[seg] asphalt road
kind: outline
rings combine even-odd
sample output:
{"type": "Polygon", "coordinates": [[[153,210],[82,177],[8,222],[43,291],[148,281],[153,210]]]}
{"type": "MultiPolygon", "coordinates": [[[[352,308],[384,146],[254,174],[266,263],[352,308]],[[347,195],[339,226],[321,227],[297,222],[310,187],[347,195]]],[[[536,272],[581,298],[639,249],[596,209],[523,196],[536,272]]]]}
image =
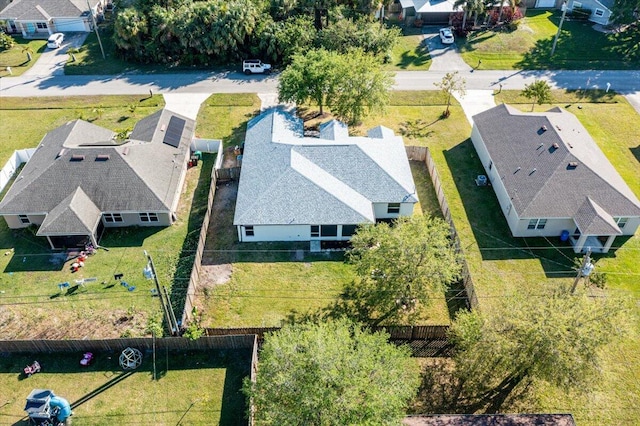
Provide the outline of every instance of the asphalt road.
{"type": "MultiPolygon", "coordinates": [[[[148,94],[150,89],[155,93],[239,93],[243,92],[268,93],[277,91],[277,75],[263,76],[246,76],[240,73],[226,73],[145,74],[129,74],[110,76],[28,76],[0,78],[0,96],[24,97],[29,96],[61,96],[115,94],[148,94]]],[[[466,86],[468,90],[498,89],[501,83],[504,89],[520,89],[537,79],[545,79],[553,88],[572,89],[599,88],[606,89],[610,83],[610,89],[622,94],[640,93],[640,71],[516,71],[473,70],[460,73],[466,79],[466,86]]],[[[446,71],[413,71],[396,73],[394,90],[434,90],[434,82],[440,82],[446,71]]]]}

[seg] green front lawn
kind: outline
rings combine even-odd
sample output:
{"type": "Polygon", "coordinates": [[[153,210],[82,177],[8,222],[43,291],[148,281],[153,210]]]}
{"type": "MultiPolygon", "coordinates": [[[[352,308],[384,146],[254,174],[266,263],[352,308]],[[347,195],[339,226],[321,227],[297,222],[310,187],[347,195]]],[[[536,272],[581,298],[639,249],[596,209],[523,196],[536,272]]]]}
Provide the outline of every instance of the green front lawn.
{"type": "Polygon", "coordinates": [[[96,353],[94,362],[88,367],[80,367],[79,362],[83,353],[67,354],[7,355],[0,358],[0,386],[2,393],[0,423],[5,424],[26,425],[25,399],[34,388],[53,390],[56,395],[65,398],[72,405],[73,415],[70,420],[73,424],[99,426],[119,424],[174,425],[178,424],[239,426],[248,424],[244,417],[246,409],[245,399],[240,391],[243,378],[250,374],[251,350],[228,350],[192,352],[167,352],[163,350],[156,354],[144,354],[143,365],[131,372],[122,371],[118,363],[119,353],[96,353]],[[22,369],[35,360],[39,361],[43,371],[28,378],[21,377],[22,369]]]}
{"type": "Polygon", "coordinates": [[[15,76],[21,75],[32,66],[46,49],[46,40],[30,40],[19,37],[14,37],[16,43],[14,47],[10,49],[0,51],[0,77],[15,76]],[[27,49],[31,51],[31,61],[28,60],[27,49]],[[7,67],[11,67],[11,74],[8,72],[7,67]]]}
{"type": "Polygon", "coordinates": [[[467,40],[458,39],[458,45],[465,61],[473,67],[481,60],[483,69],[640,69],[640,52],[637,47],[640,40],[640,32],[631,30],[621,33],[605,34],[592,29],[593,23],[576,21],[566,19],[553,58],[550,54],[561,16],[560,12],[555,12],[544,10],[528,10],[525,18],[517,30],[512,32],[485,30],[473,32],[467,40]]]}
{"type": "Polygon", "coordinates": [[[393,48],[391,57],[388,63],[384,65],[384,69],[391,70],[405,70],[409,71],[424,70],[428,70],[431,64],[431,60],[428,49],[424,43],[424,37],[422,34],[422,29],[412,28],[407,28],[402,36],[398,40],[397,44],[393,48]]]}

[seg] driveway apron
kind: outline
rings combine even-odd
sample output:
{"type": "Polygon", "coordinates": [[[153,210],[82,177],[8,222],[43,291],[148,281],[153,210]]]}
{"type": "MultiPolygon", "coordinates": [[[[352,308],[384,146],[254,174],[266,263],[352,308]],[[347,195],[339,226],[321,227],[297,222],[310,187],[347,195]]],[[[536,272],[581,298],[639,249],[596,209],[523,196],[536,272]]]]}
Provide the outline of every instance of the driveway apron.
{"type": "Polygon", "coordinates": [[[441,42],[438,32],[440,27],[433,27],[423,27],[423,42],[428,49],[432,60],[429,71],[464,71],[468,72],[473,69],[464,62],[458,50],[456,43],[445,45],[441,42]]]}

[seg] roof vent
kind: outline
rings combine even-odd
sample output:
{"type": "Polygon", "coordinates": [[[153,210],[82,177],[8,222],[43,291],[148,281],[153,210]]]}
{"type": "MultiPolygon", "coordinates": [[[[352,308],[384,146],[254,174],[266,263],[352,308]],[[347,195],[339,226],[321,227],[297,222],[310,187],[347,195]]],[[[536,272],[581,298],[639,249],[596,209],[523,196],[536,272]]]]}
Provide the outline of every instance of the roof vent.
{"type": "Polygon", "coordinates": [[[110,159],[110,155],[106,154],[100,154],[96,156],[96,161],[106,161],[110,159]]]}
{"type": "Polygon", "coordinates": [[[129,153],[129,147],[125,147],[123,150],[122,154],[124,155],[128,155],[129,153]]]}
{"type": "Polygon", "coordinates": [[[66,149],[63,148],[63,150],[62,148],[56,156],[56,159],[62,157],[66,151],[66,149]]]}
{"type": "Polygon", "coordinates": [[[567,168],[568,169],[572,170],[577,168],[578,166],[578,162],[569,162],[567,168]]]}
{"type": "Polygon", "coordinates": [[[553,143],[553,145],[552,145],[554,149],[559,149],[559,144],[557,143],[553,143]]]}
{"type": "Polygon", "coordinates": [[[164,124],[162,124],[160,131],[164,132],[166,128],[166,125],[164,124]]]}
{"type": "Polygon", "coordinates": [[[533,168],[531,172],[528,174],[530,175],[534,174],[537,170],[537,168],[533,168]]]}
{"type": "Polygon", "coordinates": [[[537,149],[537,150],[544,147],[544,143],[540,143],[537,149]]]}
{"type": "Polygon", "coordinates": [[[83,155],[72,155],[70,160],[73,161],[83,161],[85,158],[85,156],[83,155]]]}
{"type": "Polygon", "coordinates": [[[546,132],[547,130],[547,129],[546,125],[542,125],[540,130],[543,132],[546,132]]]}

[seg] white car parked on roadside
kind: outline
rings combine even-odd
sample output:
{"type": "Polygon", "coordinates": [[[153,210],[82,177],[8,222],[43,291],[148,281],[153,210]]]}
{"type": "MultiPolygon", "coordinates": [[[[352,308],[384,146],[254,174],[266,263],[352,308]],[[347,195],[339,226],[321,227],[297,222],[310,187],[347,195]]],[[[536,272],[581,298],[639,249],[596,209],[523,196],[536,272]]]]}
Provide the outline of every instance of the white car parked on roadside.
{"type": "Polygon", "coordinates": [[[62,33],[55,33],[51,35],[50,35],[47,41],[47,47],[52,49],[56,49],[60,47],[61,46],[64,39],[64,34],[62,33]]]}
{"type": "Polygon", "coordinates": [[[450,28],[440,28],[439,33],[440,39],[443,44],[450,44],[454,43],[454,36],[450,28]]]}

